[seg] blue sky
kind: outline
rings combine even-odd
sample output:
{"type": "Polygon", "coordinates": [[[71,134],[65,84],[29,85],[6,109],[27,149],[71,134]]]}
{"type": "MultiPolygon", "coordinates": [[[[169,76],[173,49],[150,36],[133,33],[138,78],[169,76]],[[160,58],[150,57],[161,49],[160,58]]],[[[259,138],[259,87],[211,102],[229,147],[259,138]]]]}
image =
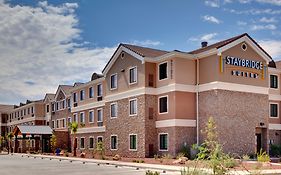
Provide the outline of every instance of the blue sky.
{"type": "Polygon", "coordinates": [[[0,71],[0,103],[18,103],[27,99],[34,99],[43,98],[45,92],[54,93],[59,84],[71,84],[77,81],[89,81],[92,72],[100,72],[120,42],[128,43],[166,50],[175,50],[190,51],[199,47],[202,40],[212,43],[247,32],[276,60],[281,60],[281,0],[191,0],[187,1],[179,0],[144,0],[140,1],[128,0],[113,1],[107,0],[82,0],[78,1],[68,0],[33,1],[33,0],[10,1],[0,0],[0,56],[0,66],[5,68],[0,71]]]}

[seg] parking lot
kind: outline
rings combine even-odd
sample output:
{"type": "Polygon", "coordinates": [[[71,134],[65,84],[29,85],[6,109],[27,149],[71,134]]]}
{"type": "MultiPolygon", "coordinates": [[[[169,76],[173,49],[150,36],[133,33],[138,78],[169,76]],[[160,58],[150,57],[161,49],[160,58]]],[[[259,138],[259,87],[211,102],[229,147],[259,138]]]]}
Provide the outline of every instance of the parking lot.
{"type": "MultiPolygon", "coordinates": [[[[94,163],[84,163],[79,161],[75,161],[71,162],[67,160],[60,161],[56,159],[44,159],[23,157],[16,155],[0,155],[0,174],[3,175],[12,175],[10,174],[24,175],[28,174],[33,175],[50,175],[59,174],[61,175],[65,174],[80,175],[109,175],[113,174],[120,175],[145,175],[146,170],[142,169],[137,170],[136,168],[126,167],[116,167],[112,165],[98,165],[94,163]]],[[[169,175],[173,174],[168,172],[169,173],[160,173],[162,174],[169,175]]]]}

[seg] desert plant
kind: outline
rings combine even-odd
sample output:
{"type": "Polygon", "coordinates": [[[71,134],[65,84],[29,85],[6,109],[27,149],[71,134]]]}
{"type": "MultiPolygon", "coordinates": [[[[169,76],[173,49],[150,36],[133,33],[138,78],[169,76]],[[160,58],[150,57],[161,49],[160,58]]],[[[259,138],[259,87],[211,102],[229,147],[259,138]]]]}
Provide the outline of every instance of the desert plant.
{"type": "Polygon", "coordinates": [[[96,148],[94,152],[98,153],[101,157],[103,159],[105,159],[104,154],[105,150],[104,145],[102,141],[99,141],[96,146],[96,148]]]}
{"type": "Polygon", "coordinates": [[[246,154],[247,155],[244,155],[242,156],[242,160],[246,161],[250,160],[250,156],[246,154]]]}
{"type": "Polygon", "coordinates": [[[182,175],[207,175],[207,173],[201,170],[194,168],[186,167],[180,170],[181,174],[182,175]]]}
{"type": "Polygon", "coordinates": [[[185,154],[181,157],[190,157],[190,148],[186,145],[184,145],[180,148],[179,153],[185,154]]]}
{"type": "Polygon", "coordinates": [[[53,133],[50,139],[51,147],[53,151],[55,150],[57,143],[57,138],[55,134],[53,133]]]}
{"type": "Polygon", "coordinates": [[[76,137],[76,133],[78,129],[78,123],[77,122],[73,122],[69,124],[69,127],[73,135],[74,144],[73,145],[73,156],[76,156],[77,140],[75,139],[76,137]]]}
{"type": "Polygon", "coordinates": [[[160,175],[160,173],[156,171],[155,172],[148,170],[146,171],[146,175],[160,175]]]}
{"type": "Polygon", "coordinates": [[[257,152],[257,161],[260,162],[269,162],[270,160],[270,158],[268,154],[264,151],[262,151],[262,148],[258,154],[257,152]]]}
{"type": "Polygon", "coordinates": [[[156,154],[155,153],[154,158],[156,160],[160,158],[160,155],[156,154]]]}
{"type": "Polygon", "coordinates": [[[182,157],[185,157],[185,154],[181,152],[179,152],[176,157],[176,159],[178,159],[182,157]]]}
{"type": "Polygon", "coordinates": [[[10,153],[11,145],[11,141],[14,136],[12,132],[9,132],[6,137],[8,138],[8,155],[10,153]]]}

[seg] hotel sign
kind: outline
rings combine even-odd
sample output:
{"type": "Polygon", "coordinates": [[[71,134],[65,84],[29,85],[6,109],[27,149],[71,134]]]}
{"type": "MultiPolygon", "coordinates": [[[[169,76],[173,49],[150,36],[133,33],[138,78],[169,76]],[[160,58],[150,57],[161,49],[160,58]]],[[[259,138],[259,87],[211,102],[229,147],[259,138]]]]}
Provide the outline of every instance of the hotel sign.
{"type": "Polygon", "coordinates": [[[266,65],[264,65],[264,63],[260,61],[257,61],[246,59],[230,56],[227,56],[224,58],[223,59],[221,55],[220,58],[220,72],[224,72],[225,66],[226,65],[230,65],[240,67],[242,68],[231,69],[231,74],[233,75],[245,77],[254,78],[259,78],[263,79],[267,76],[265,75],[266,71],[266,65]]]}
{"type": "Polygon", "coordinates": [[[226,56],[225,60],[225,64],[227,64],[237,66],[248,68],[254,68],[252,69],[262,70],[263,68],[263,64],[262,62],[250,60],[244,59],[239,58],[230,56],[226,56]]]}

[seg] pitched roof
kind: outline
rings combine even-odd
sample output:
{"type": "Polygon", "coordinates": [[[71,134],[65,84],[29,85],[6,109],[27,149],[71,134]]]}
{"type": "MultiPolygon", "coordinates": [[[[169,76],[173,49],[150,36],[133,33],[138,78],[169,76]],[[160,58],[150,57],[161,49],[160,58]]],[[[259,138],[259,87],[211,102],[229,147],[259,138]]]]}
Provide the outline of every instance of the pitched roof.
{"type": "Polygon", "coordinates": [[[53,131],[49,126],[39,125],[41,126],[35,125],[18,125],[14,130],[14,135],[16,131],[17,132],[23,134],[37,134],[39,135],[44,134],[42,135],[46,134],[51,135],[53,131]]]}
{"type": "Polygon", "coordinates": [[[155,49],[144,47],[134,45],[126,44],[119,44],[121,45],[143,57],[151,57],[151,58],[160,56],[165,54],[169,52],[167,51],[155,49]]]}
{"type": "Polygon", "coordinates": [[[45,97],[46,98],[44,99],[49,98],[50,101],[51,99],[51,101],[55,99],[55,94],[51,94],[47,93],[45,97]]]}
{"type": "Polygon", "coordinates": [[[218,49],[228,44],[233,42],[234,41],[243,37],[246,36],[260,49],[271,59],[272,59],[270,55],[253,39],[246,33],[243,33],[243,34],[227,39],[213,44],[205,47],[194,50],[190,52],[187,53],[192,54],[196,54],[212,49],[216,48],[217,49],[218,49]]]}
{"type": "Polygon", "coordinates": [[[61,88],[64,92],[66,96],[72,95],[71,94],[71,89],[74,87],[71,85],[59,85],[60,88],[61,86],[61,88]]]}

